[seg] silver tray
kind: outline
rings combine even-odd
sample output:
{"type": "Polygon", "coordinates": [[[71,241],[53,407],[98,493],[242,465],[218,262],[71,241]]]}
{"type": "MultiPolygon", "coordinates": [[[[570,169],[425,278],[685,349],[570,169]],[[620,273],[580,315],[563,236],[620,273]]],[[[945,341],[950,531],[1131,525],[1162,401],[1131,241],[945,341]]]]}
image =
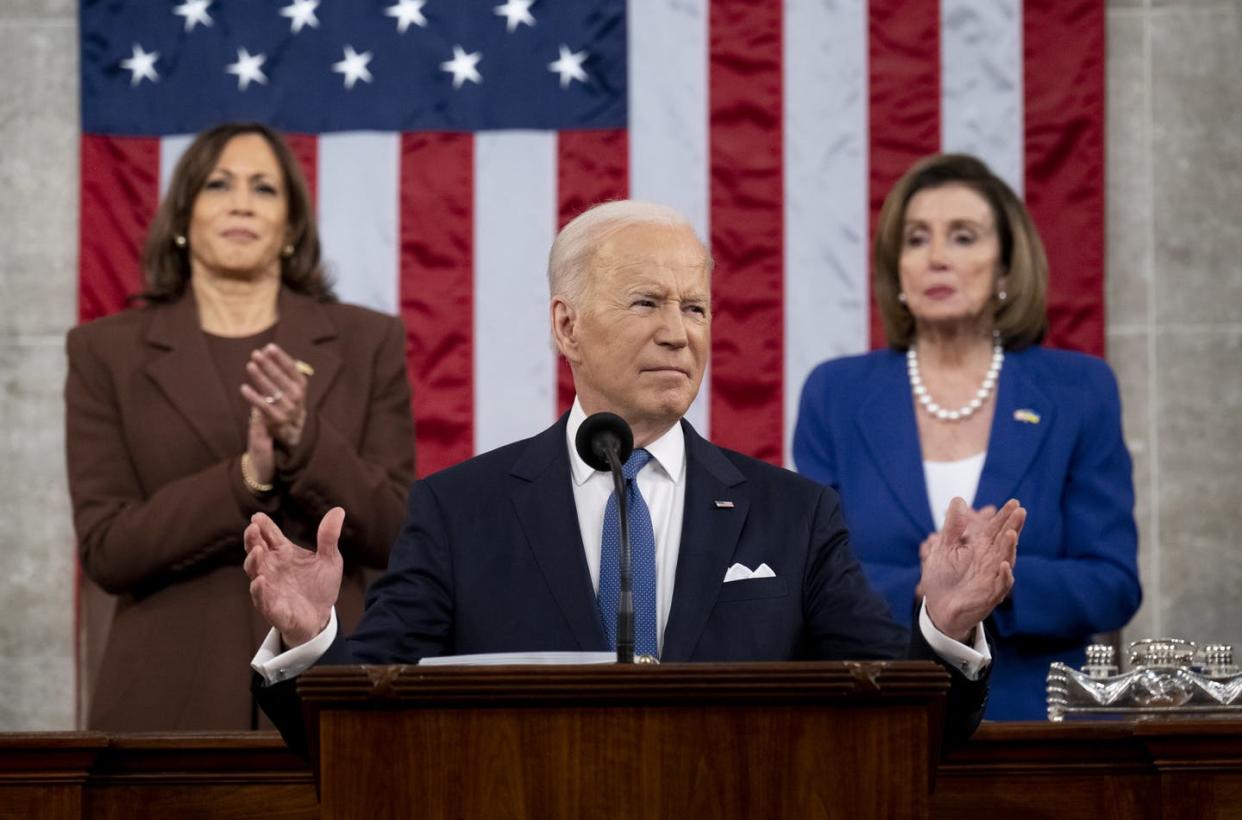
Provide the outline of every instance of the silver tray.
{"type": "Polygon", "coordinates": [[[1194,642],[1173,638],[1135,640],[1129,647],[1130,671],[1121,672],[1115,663],[1112,646],[1094,645],[1087,648],[1087,662],[1080,671],[1058,661],[1051,664],[1047,679],[1047,710],[1049,721],[1060,722],[1068,718],[1189,717],[1242,717],[1242,675],[1232,661],[1232,647],[1224,644],[1206,645],[1201,651],[1194,642]]]}

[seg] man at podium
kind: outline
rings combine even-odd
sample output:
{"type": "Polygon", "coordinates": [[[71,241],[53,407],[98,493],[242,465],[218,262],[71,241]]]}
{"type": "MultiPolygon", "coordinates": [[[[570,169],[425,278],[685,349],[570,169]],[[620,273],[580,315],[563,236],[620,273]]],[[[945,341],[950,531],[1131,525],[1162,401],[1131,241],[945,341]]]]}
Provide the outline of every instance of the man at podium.
{"type": "Polygon", "coordinates": [[[408,664],[432,656],[510,651],[606,651],[615,647],[619,515],[611,474],[588,467],[574,446],[576,432],[587,416],[604,410],[617,414],[632,427],[635,450],[623,468],[633,562],[634,649],[666,661],[750,661],[914,658],[937,660],[951,672],[947,738],[968,736],[982,715],[990,655],[981,623],[1011,589],[1013,560],[1026,511],[1012,500],[988,520],[970,521],[960,498],[949,506],[942,542],[927,559],[918,627],[910,635],[893,621],[883,599],[869,587],[854,557],[835,491],[782,469],[711,444],[682,419],[698,392],[710,348],[712,259],[683,216],[664,206],[622,200],[595,206],[568,224],[556,238],[549,259],[552,337],[572,369],[577,394],[572,409],[549,429],[417,481],[409,492],[406,519],[384,575],[370,587],[362,623],[348,639],[339,632],[333,606],[342,575],[337,543],[347,513],[336,507],[319,526],[317,552],[296,547],[267,516],[257,514],[244,536],[253,602],[274,628],[254,659],[260,700],[288,738],[299,722],[291,679],[316,663],[408,664]]]}

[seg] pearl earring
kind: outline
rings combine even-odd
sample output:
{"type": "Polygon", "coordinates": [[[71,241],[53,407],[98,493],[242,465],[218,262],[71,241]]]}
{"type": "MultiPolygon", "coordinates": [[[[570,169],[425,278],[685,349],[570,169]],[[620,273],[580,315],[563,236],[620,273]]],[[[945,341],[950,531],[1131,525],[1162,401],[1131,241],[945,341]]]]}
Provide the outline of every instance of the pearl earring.
{"type": "Polygon", "coordinates": [[[906,294],[900,291],[897,297],[898,301],[902,304],[906,304],[907,300],[906,294]]]}
{"type": "Polygon", "coordinates": [[[286,244],[282,250],[282,256],[285,258],[289,258],[295,253],[295,248],[293,244],[286,244]]]}
{"type": "Polygon", "coordinates": [[[1005,302],[1007,298],[1007,293],[1004,289],[998,292],[997,297],[1000,302],[1005,302]]]}
{"type": "Polygon", "coordinates": [[[174,238],[174,244],[179,248],[184,249],[187,245],[187,238],[182,234],[177,234],[174,238]]]}

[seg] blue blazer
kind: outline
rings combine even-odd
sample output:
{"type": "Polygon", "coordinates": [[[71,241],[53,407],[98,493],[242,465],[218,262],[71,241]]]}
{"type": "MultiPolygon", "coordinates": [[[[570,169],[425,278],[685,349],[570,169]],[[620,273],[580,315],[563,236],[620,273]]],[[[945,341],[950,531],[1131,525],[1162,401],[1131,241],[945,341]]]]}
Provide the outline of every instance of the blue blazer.
{"type": "MultiPolygon", "coordinates": [[[[976,508],[1017,498],[1029,512],[1018,548],[1012,595],[993,613],[993,627],[998,636],[987,719],[1044,719],[1045,684],[1050,661],[1081,665],[1090,634],[1121,628],[1137,610],[1140,600],[1131,462],[1122,437],[1119,398],[1114,376],[1104,361],[1081,354],[1035,347],[1005,355],[984,467],[973,504],[976,508]]],[[[908,624],[913,610],[913,592],[920,575],[918,544],[934,531],[904,354],[884,350],[823,363],[812,372],[803,389],[792,450],[799,472],[839,491],[854,546],[871,581],[884,594],[897,617],[908,624]]]]}
{"type": "MultiPolygon", "coordinates": [[[[406,523],[393,549],[387,572],[369,588],[366,612],[353,636],[339,636],[320,663],[397,664],[439,655],[532,650],[607,651],[608,645],[586,562],[574,503],[565,428],[567,416],[538,436],[492,451],[415,483],[409,497],[406,523]]],[[[687,479],[683,525],[672,600],[661,657],[663,661],[777,661],[801,659],[937,659],[917,629],[911,634],[892,619],[885,601],[868,584],[849,544],[835,492],[788,471],[708,443],[684,422],[687,479]],[[725,573],[736,561],[752,568],[766,562],[776,577],[724,582],[725,573]]],[[[988,678],[971,683],[946,664],[952,677],[946,738],[967,736],[981,718],[988,678]]],[[[296,709],[274,702],[273,693],[258,693],[265,709],[294,745],[300,720],[296,709]]]]}

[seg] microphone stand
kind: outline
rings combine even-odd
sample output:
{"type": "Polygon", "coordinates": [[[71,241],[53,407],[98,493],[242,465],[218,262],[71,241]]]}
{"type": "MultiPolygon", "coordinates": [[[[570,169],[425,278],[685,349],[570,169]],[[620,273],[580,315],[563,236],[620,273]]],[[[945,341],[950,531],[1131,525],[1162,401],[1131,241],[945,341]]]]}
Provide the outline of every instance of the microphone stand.
{"type": "Polygon", "coordinates": [[[632,562],[628,516],[628,493],[616,446],[605,446],[604,450],[611,470],[619,506],[620,527],[619,580],[620,591],[618,603],[616,631],[617,663],[634,664],[634,626],[635,618],[632,591],[632,562]]]}

